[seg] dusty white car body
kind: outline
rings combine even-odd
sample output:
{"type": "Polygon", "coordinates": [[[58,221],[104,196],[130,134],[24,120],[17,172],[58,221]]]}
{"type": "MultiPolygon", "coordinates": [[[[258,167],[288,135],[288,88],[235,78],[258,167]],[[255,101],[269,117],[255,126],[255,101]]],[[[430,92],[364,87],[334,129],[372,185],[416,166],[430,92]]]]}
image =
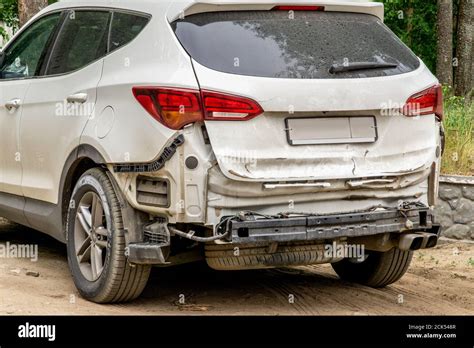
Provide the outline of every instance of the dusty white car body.
{"type": "MultiPolygon", "coordinates": [[[[160,1],[147,0],[93,1],[65,0],[48,7],[35,16],[30,23],[61,10],[112,9],[147,15],[151,19],[136,39],[79,70],[66,74],[0,82],[0,124],[2,129],[16,129],[3,135],[9,154],[4,156],[0,189],[4,199],[0,209],[7,217],[45,232],[65,242],[64,220],[72,190],[82,167],[101,166],[106,169],[129,214],[124,220],[128,244],[143,242],[143,221],[137,225],[136,214],[145,214],[144,220],[163,219],[171,226],[171,237],[180,234],[177,224],[204,227],[212,241],[218,244],[232,244],[232,240],[219,238],[221,224],[228,216],[239,216],[241,210],[267,216],[308,214],[314,216],[370,211],[375,207],[398,210],[403,202],[423,206],[423,217],[414,226],[432,228],[432,221],[425,215],[436,202],[441,150],[441,121],[434,111],[415,117],[408,117],[401,111],[411,97],[437,86],[438,81],[421,60],[414,71],[386,76],[358,78],[277,78],[231,73],[210,68],[191,55],[174,32],[171,24],[197,14],[240,11],[269,11],[288,2],[263,0],[206,0],[160,1]],[[131,91],[137,88],[169,88],[188,91],[207,91],[246,98],[257,103],[263,112],[247,121],[205,120],[189,123],[177,130],[169,128],[151,117],[131,91]],[[64,120],[57,117],[58,106],[78,102],[87,104],[82,115],[64,120]],[[13,119],[6,105],[15,97],[22,101],[13,119]],[[11,160],[10,152],[21,152],[21,162],[11,160]]],[[[382,27],[383,5],[378,3],[349,1],[295,1],[289,5],[321,8],[327,13],[357,13],[376,17],[382,27]]],[[[278,228],[261,240],[246,227],[244,235],[234,235],[236,242],[272,241],[278,228]]],[[[27,25],[13,37],[12,43],[28,29],[27,25]]],[[[310,240],[311,230],[296,240],[310,240]]],[[[411,230],[413,222],[407,222],[402,230],[411,230]]],[[[392,241],[381,248],[394,247],[392,241]]],[[[370,234],[383,233],[383,228],[370,234]]],[[[284,242],[293,241],[290,236],[284,242]]]]}
{"type": "MultiPolygon", "coordinates": [[[[82,144],[93,146],[108,164],[151,162],[177,133],[186,134],[186,144],[178,149],[179,155],[169,161],[160,172],[154,172],[153,176],[169,178],[173,184],[171,205],[167,208],[152,208],[138,204],[135,199],[135,174],[114,174],[130,203],[136,208],[155,214],[166,214],[170,221],[197,222],[212,226],[221,217],[244,207],[258,207],[267,213],[285,210],[290,203],[286,196],[290,189],[264,190],[260,182],[291,181],[325,182],[336,179],[340,182],[376,177],[388,176],[398,179],[385,187],[398,189],[388,191],[378,184],[382,192],[371,189],[359,192],[361,197],[373,197],[361,203],[367,207],[389,200],[417,197],[426,204],[433,205],[428,200],[428,177],[432,163],[437,164],[436,149],[439,145],[438,124],[431,118],[384,117],[380,114],[391,105],[403,105],[410,96],[435,84],[436,79],[422,62],[417,70],[407,74],[378,78],[335,80],[310,80],[261,78],[224,73],[207,68],[190,58],[171,32],[168,22],[193,13],[221,10],[257,9],[267,10],[281,3],[272,1],[176,1],[122,1],[113,3],[113,7],[151,13],[155,18],[141,33],[141,38],[95,63],[86,70],[69,76],[29,81],[32,108],[37,108],[34,98],[44,99],[48,89],[44,85],[61,86],[60,90],[51,89],[51,100],[58,102],[75,92],[81,91],[80,81],[86,74],[97,79],[86,84],[97,84],[97,89],[89,91],[89,99],[93,104],[94,117],[81,117],[73,125],[69,122],[65,127],[57,122],[48,122],[49,133],[61,135],[38,143],[35,131],[45,123],[44,118],[21,131],[38,153],[54,152],[39,169],[34,163],[39,159],[27,158],[32,167],[24,171],[23,181],[7,185],[4,190],[14,193],[21,187],[26,196],[54,204],[58,204],[61,174],[66,160],[74,148],[82,144]],[[155,76],[160,76],[159,85],[194,89],[203,88],[251,97],[261,105],[265,113],[249,122],[232,123],[232,132],[227,132],[222,122],[205,122],[213,147],[206,146],[192,125],[179,132],[166,128],[149,117],[133,99],[129,89],[137,85],[153,85],[157,83],[155,76]],[[311,146],[293,147],[287,143],[282,124],[289,112],[304,116],[308,114],[332,116],[374,115],[377,119],[378,142],[371,145],[347,144],[321,146],[316,153],[311,146]],[[180,159],[195,155],[202,164],[194,170],[180,169],[180,159]],[[228,179],[238,183],[240,191],[228,190],[227,195],[222,188],[228,179]],[[143,54],[142,42],[157,42],[146,47],[147,55],[143,54]],[[411,174],[411,181],[400,183],[406,174],[411,174]],[[119,82],[116,71],[118,66],[122,67],[119,82]],[[212,170],[217,163],[221,171],[212,170]],[[230,134],[235,138],[228,142],[230,134]]],[[[350,211],[361,207],[360,202],[341,200],[354,194],[352,190],[336,193],[332,187],[295,187],[291,200],[300,211],[314,210],[322,213],[350,211]]],[[[340,1],[318,1],[309,3],[326,6],[326,11],[342,11],[368,13],[383,18],[383,4],[340,1]]],[[[39,13],[36,18],[55,10],[66,8],[108,6],[108,1],[64,1],[53,5],[39,13]]],[[[23,115],[27,115],[30,105],[24,105],[23,115]]],[[[306,5],[308,1],[294,1],[291,3],[306,5]]],[[[48,114],[47,109],[34,112],[48,114]]],[[[437,189],[432,187],[433,197],[437,189]]]]}

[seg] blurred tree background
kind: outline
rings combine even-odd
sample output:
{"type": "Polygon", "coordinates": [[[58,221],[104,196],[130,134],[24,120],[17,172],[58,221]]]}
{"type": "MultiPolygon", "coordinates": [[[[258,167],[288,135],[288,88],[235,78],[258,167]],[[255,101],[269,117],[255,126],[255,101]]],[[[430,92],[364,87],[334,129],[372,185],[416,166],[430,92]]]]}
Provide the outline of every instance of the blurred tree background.
{"type": "MultiPolygon", "coordinates": [[[[0,22],[3,22],[4,26],[10,27],[13,31],[18,27],[18,7],[17,0],[0,0],[0,22]]],[[[0,35],[5,41],[8,40],[8,34],[6,30],[7,29],[0,25],[0,35]]]]}
{"type": "MultiPolygon", "coordinates": [[[[0,22],[9,27],[14,32],[30,18],[40,10],[48,5],[58,1],[59,0],[0,0],[0,22]]],[[[7,31],[0,25],[0,34],[5,40],[9,39],[7,31]]]]}
{"type": "Polygon", "coordinates": [[[437,0],[383,0],[385,7],[385,23],[418,55],[434,73],[436,70],[436,51],[437,37],[436,33],[437,13],[437,0]]]}
{"type": "Polygon", "coordinates": [[[473,64],[473,46],[474,24],[473,20],[474,12],[474,2],[470,0],[382,0],[385,6],[385,23],[422,59],[432,72],[436,74],[443,84],[452,86],[457,95],[466,96],[473,88],[474,81],[472,77],[474,73],[473,64]]]}
{"type": "Polygon", "coordinates": [[[446,133],[446,148],[443,158],[442,169],[445,174],[455,174],[474,175],[474,105],[472,101],[474,88],[474,0],[382,0],[385,6],[385,22],[425,63],[438,78],[444,86],[444,103],[445,115],[443,123],[446,133]]]}

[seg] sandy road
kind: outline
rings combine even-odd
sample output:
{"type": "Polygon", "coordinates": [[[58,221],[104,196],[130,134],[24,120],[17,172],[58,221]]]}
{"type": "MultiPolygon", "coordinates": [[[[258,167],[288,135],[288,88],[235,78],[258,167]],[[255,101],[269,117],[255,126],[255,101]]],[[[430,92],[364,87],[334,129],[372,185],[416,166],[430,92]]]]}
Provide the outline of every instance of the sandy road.
{"type": "Polygon", "coordinates": [[[17,225],[0,222],[0,243],[39,244],[39,258],[36,263],[26,259],[0,258],[0,315],[57,314],[82,314],[157,315],[161,314],[244,315],[351,315],[396,314],[416,315],[421,314],[474,314],[474,243],[456,242],[444,242],[434,249],[417,252],[407,275],[395,284],[383,289],[374,289],[340,281],[329,265],[290,268],[275,270],[236,272],[219,272],[211,270],[202,264],[196,264],[164,269],[154,269],[150,280],[141,298],[129,304],[111,305],[97,305],[81,299],[75,288],[68,270],[65,246],[45,236],[17,225]],[[28,271],[39,272],[39,277],[27,276],[28,271]]]}

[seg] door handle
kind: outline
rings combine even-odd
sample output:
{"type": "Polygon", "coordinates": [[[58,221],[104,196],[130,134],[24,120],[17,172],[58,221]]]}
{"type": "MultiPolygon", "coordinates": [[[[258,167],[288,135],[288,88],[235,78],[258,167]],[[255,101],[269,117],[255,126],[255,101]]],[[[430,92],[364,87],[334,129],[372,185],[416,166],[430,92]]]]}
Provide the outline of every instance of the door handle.
{"type": "Polygon", "coordinates": [[[21,104],[21,100],[19,99],[13,99],[11,100],[5,104],[5,108],[9,111],[15,110],[19,108],[21,104]]]}
{"type": "Polygon", "coordinates": [[[74,94],[67,97],[67,102],[70,103],[77,103],[82,104],[86,102],[88,98],[88,95],[85,93],[76,93],[78,94],[74,94]]]}

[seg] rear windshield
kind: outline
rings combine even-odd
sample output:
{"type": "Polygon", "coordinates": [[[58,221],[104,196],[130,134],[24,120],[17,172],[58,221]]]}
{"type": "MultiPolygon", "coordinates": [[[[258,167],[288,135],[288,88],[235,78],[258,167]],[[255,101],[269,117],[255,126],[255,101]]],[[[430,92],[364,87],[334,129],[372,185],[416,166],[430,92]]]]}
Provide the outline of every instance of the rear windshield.
{"type": "Polygon", "coordinates": [[[417,57],[375,16],[364,14],[333,12],[299,11],[292,13],[284,11],[236,11],[232,12],[216,12],[195,14],[173,22],[172,27],[181,43],[191,57],[204,66],[218,71],[242,75],[278,78],[307,79],[352,78],[387,76],[406,73],[417,69],[420,63],[417,57]],[[330,72],[332,65],[347,66],[355,63],[388,63],[392,66],[348,71],[330,72]]]}

